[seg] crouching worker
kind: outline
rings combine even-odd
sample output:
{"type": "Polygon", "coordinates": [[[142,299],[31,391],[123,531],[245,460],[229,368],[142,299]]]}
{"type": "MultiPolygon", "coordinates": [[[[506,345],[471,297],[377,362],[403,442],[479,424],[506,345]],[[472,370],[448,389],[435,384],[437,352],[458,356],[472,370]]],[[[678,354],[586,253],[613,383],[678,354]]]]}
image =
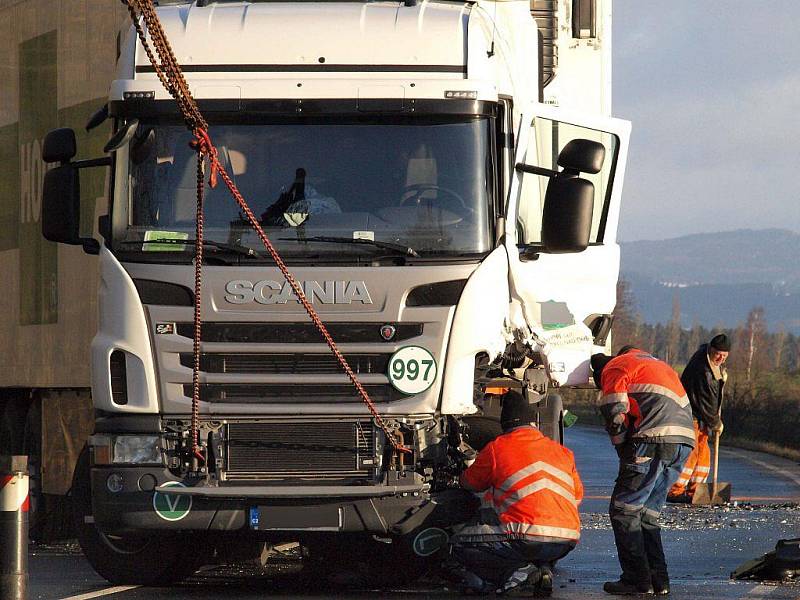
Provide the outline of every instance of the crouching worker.
{"type": "Polygon", "coordinates": [[[481,494],[481,508],[473,520],[452,537],[452,557],[460,566],[461,582],[466,592],[545,597],[552,593],[552,569],[555,562],[569,553],[578,544],[580,525],[577,506],[583,495],[583,487],[577,472],[572,452],[545,436],[533,425],[529,405],[520,393],[511,390],[503,396],[501,418],[503,433],[483,448],[474,462],[461,476],[461,485],[466,489],[481,494]]]}

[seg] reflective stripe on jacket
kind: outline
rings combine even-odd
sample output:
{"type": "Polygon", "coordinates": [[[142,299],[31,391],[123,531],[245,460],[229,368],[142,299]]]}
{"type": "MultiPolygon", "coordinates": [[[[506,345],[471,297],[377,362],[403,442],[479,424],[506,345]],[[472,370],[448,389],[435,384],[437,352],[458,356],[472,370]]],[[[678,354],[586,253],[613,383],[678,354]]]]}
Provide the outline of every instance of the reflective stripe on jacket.
{"type": "Polygon", "coordinates": [[[653,442],[678,443],[694,446],[695,440],[692,415],[688,398],[677,374],[670,366],[641,350],[633,349],[611,360],[602,371],[602,395],[600,403],[600,410],[606,422],[606,428],[615,446],[629,439],[642,439],[653,442]]]}
{"type": "Polygon", "coordinates": [[[583,487],[577,472],[572,452],[545,436],[535,427],[523,425],[498,437],[481,450],[476,460],[462,475],[463,480],[470,488],[485,493],[481,495],[493,509],[489,518],[482,518],[480,524],[466,526],[456,537],[459,542],[479,542],[518,539],[546,541],[578,540],[580,536],[580,522],[577,507],[583,496],[583,487]]]}

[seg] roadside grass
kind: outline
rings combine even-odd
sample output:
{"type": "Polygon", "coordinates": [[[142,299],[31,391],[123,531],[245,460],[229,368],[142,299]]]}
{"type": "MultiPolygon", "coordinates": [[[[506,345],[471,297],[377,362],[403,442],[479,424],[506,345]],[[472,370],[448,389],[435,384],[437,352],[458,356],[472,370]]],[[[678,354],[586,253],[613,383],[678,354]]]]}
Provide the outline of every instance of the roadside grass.
{"type": "Polygon", "coordinates": [[[800,463],[800,450],[773,442],[735,436],[726,438],[724,434],[719,443],[723,446],[727,446],[761,452],[795,461],[800,463]]]}

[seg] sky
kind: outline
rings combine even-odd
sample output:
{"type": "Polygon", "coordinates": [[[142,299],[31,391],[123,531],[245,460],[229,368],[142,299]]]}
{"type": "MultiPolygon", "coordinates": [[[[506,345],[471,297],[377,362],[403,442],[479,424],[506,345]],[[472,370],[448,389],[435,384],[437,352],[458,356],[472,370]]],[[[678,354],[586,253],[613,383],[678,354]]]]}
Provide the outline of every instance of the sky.
{"type": "Polygon", "coordinates": [[[613,115],[633,122],[619,233],[620,240],[664,239],[689,234],[748,228],[782,228],[800,232],[800,14],[800,0],[673,0],[669,2],[634,0],[613,0],[613,115]]]}

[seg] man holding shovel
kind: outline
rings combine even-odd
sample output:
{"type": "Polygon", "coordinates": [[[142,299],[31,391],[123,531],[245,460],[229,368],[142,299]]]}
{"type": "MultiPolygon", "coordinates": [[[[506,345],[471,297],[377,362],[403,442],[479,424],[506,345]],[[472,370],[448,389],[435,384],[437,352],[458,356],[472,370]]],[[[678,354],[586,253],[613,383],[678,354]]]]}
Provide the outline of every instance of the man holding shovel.
{"type": "Polygon", "coordinates": [[[727,376],[724,365],[730,350],[729,338],[724,334],[717,334],[709,343],[701,345],[691,358],[681,376],[681,381],[689,398],[693,414],[696,445],[686,462],[678,480],[670,490],[668,497],[668,502],[682,502],[691,503],[697,491],[707,480],[710,470],[711,454],[708,442],[709,434],[713,433],[718,439],[722,432],[721,407],[724,386],[727,376]]]}

